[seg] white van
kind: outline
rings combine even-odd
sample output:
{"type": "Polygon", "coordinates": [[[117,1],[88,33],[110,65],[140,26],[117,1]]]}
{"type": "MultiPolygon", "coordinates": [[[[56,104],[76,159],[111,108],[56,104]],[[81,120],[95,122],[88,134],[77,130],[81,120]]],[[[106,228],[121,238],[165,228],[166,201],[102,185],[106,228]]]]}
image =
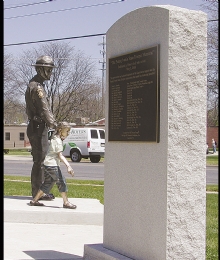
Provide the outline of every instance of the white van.
{"type": "Polygon", "coordinates": [[[94,128],[71,128],[69,135],[64,139],[63,143],[64,147],[63,154],[66,157],[70,157],[73,162],[80,162],[82,158],[86,158],[87,159],[89,158],[92,163],[97,163],[100,161],[101,157],[104,157],[105,149],[105,131],[104,129],[94,128]]]}

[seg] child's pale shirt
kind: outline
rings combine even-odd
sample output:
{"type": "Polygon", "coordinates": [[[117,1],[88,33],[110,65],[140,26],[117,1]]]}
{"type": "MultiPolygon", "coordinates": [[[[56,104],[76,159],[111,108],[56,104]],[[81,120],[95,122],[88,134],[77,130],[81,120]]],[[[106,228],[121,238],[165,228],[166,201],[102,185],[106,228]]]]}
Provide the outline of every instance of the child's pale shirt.
{"type": "Polygon", "coordinates": [[[58,154],[58,153],[63,152],[63,144],[61,138],[57,136],[55,136],[51,139],[47,154],[44,161],[44,165],[47,166],[60,166],[60,160],[58,154]]]}

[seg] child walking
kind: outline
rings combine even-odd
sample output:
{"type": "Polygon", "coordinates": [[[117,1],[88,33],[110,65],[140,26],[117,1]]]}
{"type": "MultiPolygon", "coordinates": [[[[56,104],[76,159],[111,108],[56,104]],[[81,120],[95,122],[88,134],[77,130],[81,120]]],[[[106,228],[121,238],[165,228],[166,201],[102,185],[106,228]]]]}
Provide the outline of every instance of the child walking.
{"type": "Polygon", "coordinates": [[[34,198],[30,202],[29,206],[44,206],[44,204],[38,201],[44,193],[47,195],[54,185],[55,182],[63,199],[63,208],[74,209],[78,206],[73,204],[68,201],[67,192],[68,191],[65,178],[62,173],[60,167],[60,160],[66,165],[68,173],[74,176],[74,172],[72,168],[62,153],[63,151],[63,145],[62,141],[68,136],[71,126],[66,122],[62,122],[58,124],[58,125],[51,139],[49,148],[43,164],[45,177],[44,181],[41,185],[39,190],[34,198]]]}

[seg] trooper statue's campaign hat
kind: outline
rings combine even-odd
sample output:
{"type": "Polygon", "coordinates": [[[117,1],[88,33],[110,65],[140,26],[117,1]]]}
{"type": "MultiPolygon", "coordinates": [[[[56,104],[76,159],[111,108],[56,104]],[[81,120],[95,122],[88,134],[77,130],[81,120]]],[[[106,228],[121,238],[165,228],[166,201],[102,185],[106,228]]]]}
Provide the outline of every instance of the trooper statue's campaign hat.
{"type": "Polygon", "coordinates": [[[41,56],[36,60],[36,64],[32,64],[31,66],[40,67],[45,67],[56,68],[56,66],[54,64],[53,59],[49,56],[41,56]]]}

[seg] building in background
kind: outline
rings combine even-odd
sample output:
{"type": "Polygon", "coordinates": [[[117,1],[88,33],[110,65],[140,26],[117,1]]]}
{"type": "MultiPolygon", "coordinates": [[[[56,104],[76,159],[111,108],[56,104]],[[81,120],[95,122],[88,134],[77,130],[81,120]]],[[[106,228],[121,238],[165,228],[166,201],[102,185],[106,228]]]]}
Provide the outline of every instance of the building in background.
{"type": "Polygon", "coordinates": [[[26,133],[27,128],[27,124],[23,123],[24,124],[5,124],[4,127],[4,149],[12,149],[30,148],[30,143],[26,133]]]}
{"type": "MultiPolygon", "coordinates": [[[[17,124],[5,124],[4,127],[4,148],[11,149],[18,149],[25,148],[29,149],[30,145],[29,140],[26,133],[27,126],[28,125],[24,123],[19,125],[17,124]]],[[[103,118],[94,122],[88,122],[88,119],[84,118],[79,118],[77,122],[75,123],[71,123],[72,128],[73,127],[92,127],[90,126],[96,127],[100,127],[105,129],[105,118],[103,118]]],[[[217,144],[217,148],[219,147],[218,134],[218,126],[211,126],[207,127],[207,141],[209,148],[212,148],[212,138],[216,139],[217,144]]]]}
{"type": "MultiPolygon", "coordinates": [[[[26,133],[27,128],[27,124],[23,123],[24,124],[4,124],[4,150],[7,149],[29,149],[31,148],[29,140],[26,133]]],[[[100,127],[105,129],[105,119],[101,119],[94,122],[89,122],[88,118],[78,118],[76,123],[70,123],[71,127],[77,127],[75,128],[82,127],[95,127],[99,128],[100,127]]]]}
{"type": "Polygon", "coordinates": [[[217,143],[216,149],[217,148],[219,147],[218,134],[218,126],[208,126],[207,129],[207,143],[209,148],[212,148],[212,141],[213,137],[214,139],[217,143]]]}

